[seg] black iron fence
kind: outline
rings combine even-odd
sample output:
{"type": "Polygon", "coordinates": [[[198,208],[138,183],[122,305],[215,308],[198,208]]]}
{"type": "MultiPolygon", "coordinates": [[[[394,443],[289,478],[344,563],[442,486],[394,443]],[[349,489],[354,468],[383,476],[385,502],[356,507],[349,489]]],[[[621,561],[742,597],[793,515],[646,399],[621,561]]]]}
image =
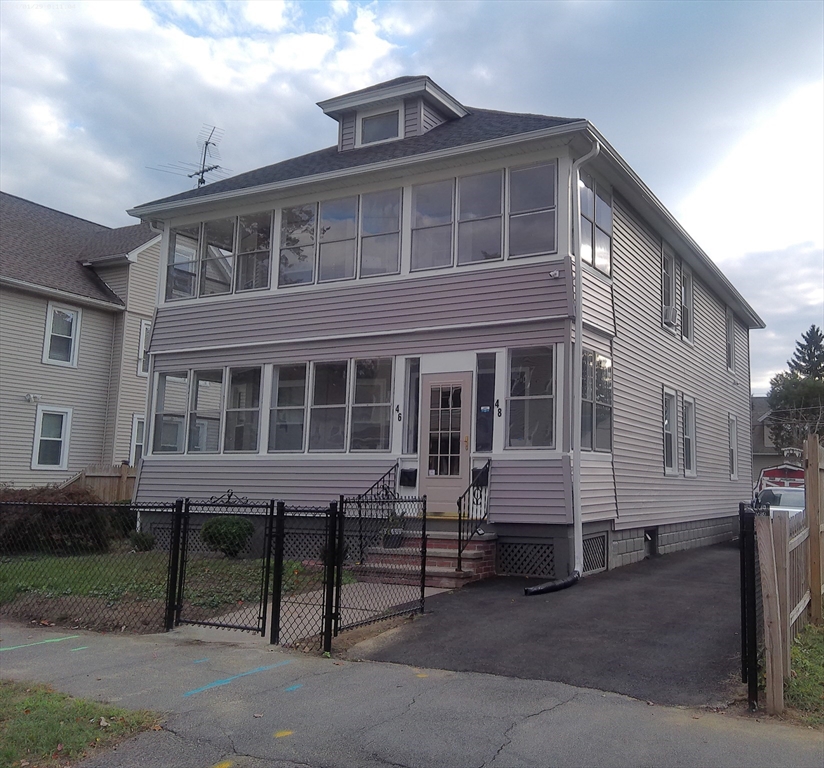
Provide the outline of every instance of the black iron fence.
{"type": "Polygon", "coordinates": [[[489,460],[480,468],[472,468],[472,479],[470,485],[457,501],[458,519],[458,541],[457,570],[462,571],[462,553],[468,544],[486,520],[488,515],[488,507],[489,475],[491,460],[489,460]]]}
{"type": "Polygon", "coordinates": [[[761,596],[761,583],[755,522],[756,515],[770,515],[769,507],[755,507],[741,503],[739,507],[740,541],[741,634],[741,661],[742,682],[748,685],[748,704],[753,711],[758,708],[759,661],[763,647],[763,608],[761,596]]]}
{"type": "Polygon", "coordinates": [[[0,615],[42,623],[105,631],[154,632],[163,630],[169,555],[150,532],[142,529],[141,520],[149,516],[171,520],[174,504],[68,504],[13,502],[0,502],[0,615]]]}

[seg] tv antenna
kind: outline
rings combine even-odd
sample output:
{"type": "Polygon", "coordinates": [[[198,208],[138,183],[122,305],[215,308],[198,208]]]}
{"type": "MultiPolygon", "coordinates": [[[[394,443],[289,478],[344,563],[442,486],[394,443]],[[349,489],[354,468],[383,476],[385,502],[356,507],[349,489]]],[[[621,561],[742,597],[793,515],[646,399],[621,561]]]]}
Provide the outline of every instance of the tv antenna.
{"type": "Polygon", "coordinates": [[[224,130],[211,125],[204,124],[201,129],[197,140],[200,156],[199,164],[182,161],[162,165],[150,169],[185,177],[192,179],[197,178],[197,188],[206,184],[206,174],[211,173],[221,178],[225,178],[230,170],[220,165],[217,161],[221,159],[218,146],[224,134],[224,130]]]}

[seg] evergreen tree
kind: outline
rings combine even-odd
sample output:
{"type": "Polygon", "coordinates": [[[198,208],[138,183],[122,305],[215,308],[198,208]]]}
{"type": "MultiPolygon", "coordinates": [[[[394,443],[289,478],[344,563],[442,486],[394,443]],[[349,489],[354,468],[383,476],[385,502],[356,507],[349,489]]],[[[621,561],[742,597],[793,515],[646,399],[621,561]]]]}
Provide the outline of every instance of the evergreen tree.
{"type": "Polygon", "coordinates": [[[796,349],[791,360],[787,361],[791,373],[795,373],[802,377],[807,377],[819,380],[824,380],[824,335],[820,328],[812,324],[806,333],[802,334],[802,340],[796,342],[796,349]]]}

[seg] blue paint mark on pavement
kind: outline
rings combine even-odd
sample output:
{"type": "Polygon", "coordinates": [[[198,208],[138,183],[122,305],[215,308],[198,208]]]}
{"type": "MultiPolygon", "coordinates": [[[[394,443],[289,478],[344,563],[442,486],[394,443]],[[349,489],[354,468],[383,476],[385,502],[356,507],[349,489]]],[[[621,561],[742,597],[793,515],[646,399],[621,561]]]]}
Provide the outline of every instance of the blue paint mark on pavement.
{"type": "Polygon", "coordinates": [[[283,666],[292,663],[289,661],[284,661],[271,665],[259,667],[233,676],[222,680],[218,680],[196,689],[194,689],[183,694],[183,697],[188,697],[205,691],[210,689],[228,684],[237,679],[256,673],[269,670],[274,668],[283,666]]]}
{"type": "Polygon", "coordinates": [[[291,692],[299,689],[303,687],[303,684],[295,684],[285,689],[284,688],[285,692],[291,692]]]}
{"type": "Polygon", "coordinates": [[[206,662],[210,659],[206,658],[202,658],[194,661],[191,663],[197,664],[206,662]]]}

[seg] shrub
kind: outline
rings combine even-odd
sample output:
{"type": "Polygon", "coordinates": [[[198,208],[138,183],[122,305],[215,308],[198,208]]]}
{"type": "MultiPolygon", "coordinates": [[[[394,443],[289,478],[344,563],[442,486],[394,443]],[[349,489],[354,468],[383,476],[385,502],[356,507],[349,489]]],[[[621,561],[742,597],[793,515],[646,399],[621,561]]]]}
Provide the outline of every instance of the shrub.
{"type": "Polygon", "coordinates": [[[155,540],[154,536],[148,532],[133,530],[129,536],[129,539],[133,547],[140,552],[146,552],[150,551],[154,548],[155,540]]]}
{"type": "Polygon", "coordinates": [[[201,538],[210,549],[221,552],[230,558],[236,558],[242,550],[246,547],[254,532],[254,524],[246,518],[233,515],[220,515],[210,519],[201,527],[201,538]]]}

